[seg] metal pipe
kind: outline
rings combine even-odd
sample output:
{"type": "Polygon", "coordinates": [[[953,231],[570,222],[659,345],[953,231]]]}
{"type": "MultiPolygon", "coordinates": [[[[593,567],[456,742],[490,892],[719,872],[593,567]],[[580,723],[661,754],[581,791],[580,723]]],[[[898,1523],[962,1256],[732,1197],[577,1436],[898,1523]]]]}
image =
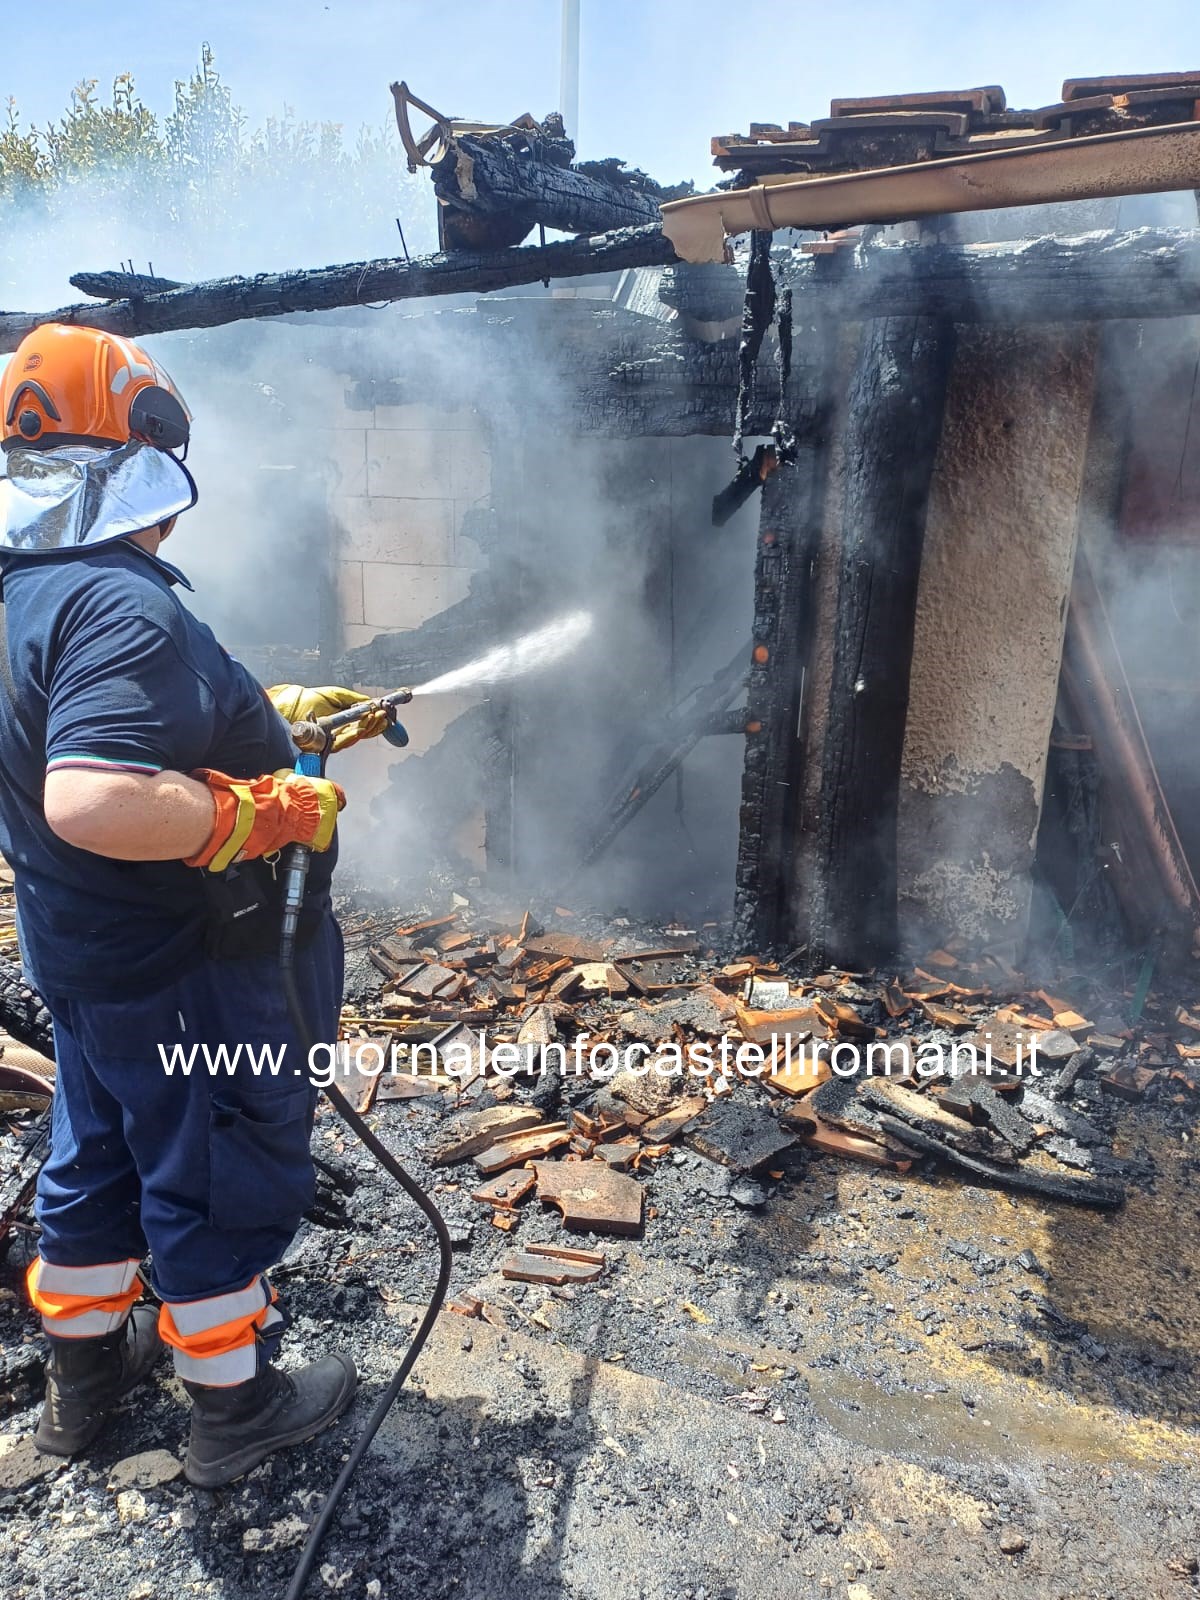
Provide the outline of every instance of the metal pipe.
{"type": "Polygon", "coordinates": [[[563,0],[561,33],[559,106],[567,136],[578,142],[580,43],[580,18],[581,0],[563,0]]]}

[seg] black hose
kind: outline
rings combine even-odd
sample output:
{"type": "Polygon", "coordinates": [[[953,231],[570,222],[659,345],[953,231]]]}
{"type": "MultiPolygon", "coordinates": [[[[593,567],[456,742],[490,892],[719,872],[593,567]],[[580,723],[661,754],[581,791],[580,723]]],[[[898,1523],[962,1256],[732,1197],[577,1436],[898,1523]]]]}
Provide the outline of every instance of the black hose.
{"type": "MultiPolygon", "coordinates": [[[[300,1599],[344,1491],[386,1417],[427,1340],[444,1301],[452,1268],[452,1245],[446,1225],[434,1202],[406,1171],[332,1082],[322,1091],[350,1129],[429,1220],[436,1236],[439,1250],[439,1272],[433,1296],[401,1362],[355,1442],[310,1531],[286,1592],[285,1600],[300,1599]]],[[[291,1022],[307,1055],[314,1043],[298,987],[294,967],[294,942],[286,939],[280,950],[280,975],[291,1022]]]]}

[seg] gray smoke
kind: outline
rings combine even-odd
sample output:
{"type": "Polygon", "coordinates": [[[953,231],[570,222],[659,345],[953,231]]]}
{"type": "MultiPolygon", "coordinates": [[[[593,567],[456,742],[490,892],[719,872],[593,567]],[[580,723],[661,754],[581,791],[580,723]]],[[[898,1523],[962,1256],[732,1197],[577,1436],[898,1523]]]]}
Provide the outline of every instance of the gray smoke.
{"type": "MultiPolygon", "coordinates": [[[[582,433],[562,339],[586,339],[597,302],[546,296],[536,288],[511,298],[348,310],[155,337],[144,342],[176,379],[195,417],[190,462],[202,495],[164,550],[197,585],[189,603],[264,681],[327,681],[339,651],[418,620],[404,593],[395,618],[375,593],[366,624],[340,628],[334,580],[351,532],[340,522],[347,495],[361,514],[368,491],[378,500],[381,535],[411,551],[413,592],[434,613],[446,605],[409,515],[424,512],[419,483],[382,483],[377,465],[358,482],[338,435],[365,427],[371,440],[424,431],[453,487],[455,574],[489,599],[447,670],[462,694],[421,699],[405,715],[413,731],[413,751],[400,757],[378,745],[339,758],[352,801],[343,826],[345,859],[364,883],[395,882],[417,895],[429,864],[447,862],[460,879],[481,859],[478,821],[446,826],[491,750],[510,763],[513,807],[502,839],[493,815],[488,850],[514,894],[528,894],[564,883],[606,808],[635,781],[639,754],[668,705],[711,677],[749,636],[755,505],[718,534],[709,525],[709,502],[731,473],[725,439],[619,439],[582,433]],[[490,445],[495,493],[461,484],[454,459],[456,414],[490,445]],[[509,683],[508,645],[561,619],[565,655],[509,683]],[[481,737],[457,762],[433,751],[447,715],[474,715],[481,737]]],[[[0,302],[36,310],[79,297],[65,282],[73,271],[135,264],[184,281],[397,253],[396,213],[412,253],[434,248],[434,200],[427,181],[408,179],[395,140],[379,139],[351,185],[332,146],[311,182],[311,159],[240,164],[202,205],[193,184],[164,173],[139,190],[99,172],[38,204],[6,202],[0,245],[0,302]]],[[[639,815],[592,872],[569,888],[573,901],[694,921],[729,910],[741,755],[737,739],[707,739],[639,815]]],[[[413,679],[402,671],[361,687],[390,689],[413,679]]]]}

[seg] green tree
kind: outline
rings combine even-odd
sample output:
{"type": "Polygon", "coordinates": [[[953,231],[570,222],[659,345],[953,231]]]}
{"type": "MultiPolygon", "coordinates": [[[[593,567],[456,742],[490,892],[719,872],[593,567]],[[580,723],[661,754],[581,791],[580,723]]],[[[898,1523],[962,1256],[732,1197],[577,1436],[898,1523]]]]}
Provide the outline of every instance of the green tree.
{"type": "Polygon", "coordinates": [[[5,125],[0,132],[0,195],[27,192],[47,184],[51,172],[51,160],[37,132],[32,129],[22,131],[16,101],[9,96],[5,110],[5,125]]]}
{"type": "Polygon", "coordinates": [[[251,129],[205,43],[196,70],[176,83],[173,109],[161,122],[139,97],[132,73],[117,76],[108,102],[98,98],[95,78],[76,84],[65,116],[44,128],[24,126],[11,99],[0,134],[0,295],[29,295],[30,262],[44,262],[47,274],[113,265],[138,250],[174,277],[309,264],[396,252],[395,217],[401,215],[410,249],[433,247],[433,207],[424,185],[406,174],[394,129],[384,123],[349,142],[338,124],[300,120],[290,108],[251,129]]]}
{"type": "Polygon", "coordinates": [[[171,162],[177,172],[188,174],[199,186],[207,186],[237,163],[242,151],[244,119],[217,71],[212,48],[206,42],[202,47],[200,65],[189,79],[175,82],[175,109],[164,125],[164,143],[171,162]]]}
{"type": "Polygon", "coordinates": [[[44,143],[55,185],[123,173],[139,177],[154,170],[163,160],[165,153],[155,115],[138,99],[132,75],[124,72],[114,80],[110,105],[98,103],[95,94],[97,79],[82,80],[72,91],[70,109],[62,119],[45,130],[44,143]]]}

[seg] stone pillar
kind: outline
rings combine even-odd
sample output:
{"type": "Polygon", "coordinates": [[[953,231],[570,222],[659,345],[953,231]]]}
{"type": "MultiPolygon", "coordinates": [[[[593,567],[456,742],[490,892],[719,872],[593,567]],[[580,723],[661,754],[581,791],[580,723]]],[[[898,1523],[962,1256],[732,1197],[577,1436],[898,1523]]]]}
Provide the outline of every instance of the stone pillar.
{"type": "Polygon", "coordinates": [[[1017,953],[1027,928],[1034,849],[1060,668],[1093,396],[1097,338],[1092,327],[1031,325],[1018,328],[961,328],[930,497],[917,612],[899,814],[901,928],[915,953],[956,938],[1000,952],[1017,953]]]}

